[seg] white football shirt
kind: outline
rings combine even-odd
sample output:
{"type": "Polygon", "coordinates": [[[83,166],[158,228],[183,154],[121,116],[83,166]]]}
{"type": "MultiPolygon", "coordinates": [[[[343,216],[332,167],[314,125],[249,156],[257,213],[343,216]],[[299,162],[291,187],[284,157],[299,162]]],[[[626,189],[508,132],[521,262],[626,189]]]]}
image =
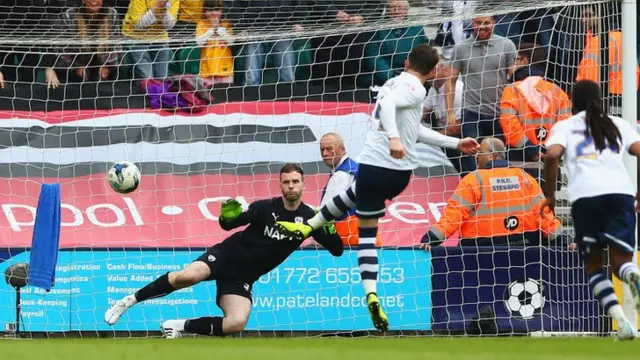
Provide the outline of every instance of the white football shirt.
{"type": "Polygon", "coordinates": [[[636,186],[632,183],[623,161],[624,152],[628,154],[629,148],[633,143],[640,141],[640,136],[634,128],[621,118],[609,115],[619,130],[622,140],[621,152],[615,152],[608,148],[601,152],[597,152],[591,138],[585,136],[586,127],[585,112],[581,112],[566,120],[558,122],[552,127],[549,137],[546,142],[546,146],[559,145],[565,147],[564,162],[569,180],[568,187],[568,198],[571,203],[581,198],[592,197],[608,194],[626,194],[635,196],[636,186]]]}
{"type": "Polygon", "coordinates": [[[396,170],[413,170],[419,166],[416,144],[421,124],[423,104],[426,94],[426,90],[418,78],[408,73],[404,72],[399,75],[387,81],[379,90],[371,121],[372,125],[367,135],[364,147],[357,160],[360,164],[364,164],[396,170]],[[399,137],[406,150],[406,155],[400,159],[395,159],[390,155],[389,144],[389,133],[383,127],[379,116],[381,103],[391,103],[395,104],[395,121],[399,137]]]}

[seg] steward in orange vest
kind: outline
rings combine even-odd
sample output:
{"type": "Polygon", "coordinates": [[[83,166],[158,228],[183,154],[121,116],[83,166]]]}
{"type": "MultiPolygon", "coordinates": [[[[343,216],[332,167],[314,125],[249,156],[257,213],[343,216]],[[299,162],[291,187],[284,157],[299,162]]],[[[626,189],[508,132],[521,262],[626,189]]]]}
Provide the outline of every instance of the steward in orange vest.
{"type": "Polygon", "coordinates": [[[461,246],[472,242],[478,245],[527,245],[538,242],[541,233],[546,237],[554,238],[561,233],[562,226],[550,210],[545,211],[544,217],[539,214],[540,207],[544,199],[544,195],[537,181],[522,169],[508,167],[508,163],[499,153],[503,152],[504,146],[498,139],[484,139],[478,159],[478,169],[463,178],[450,198],[439,222],[430,228],[421,241],[435,247],[460,229],[461,246]],[[490,141],[498,141],[502,148],[491,154],[487,150],[490,141]],[[483,155],[487,160],[482,160],[483,155]]]}
{"type": "MultiPolygon", "coordinates": [[[[609,70],[609,93],[612,95],[622,95],[622,54],[623,50],[622,39],[622,33],[619,31],[611,31],[609,34],[608,64],[609,70]]],[[[599,35],[594,35],[590,30],[586,38],[584,51],[582,59],[578,67],[578,72],[576,81],[585,80],[590,80],[599,84],[600,44],[599,35]]],[[[636,89],[640,83],[640,67],[637,67],[635,79],[627,79],[632,81],[636,80],[636,89]]]]}
{"type": "Polygon", "coordinates": [[[535,160],[539,152],[538,146],[542,144],[547,137],[551,128],[556,122],[564,120],[572,116],[571,103],[566,93],[558,86],[540,76],[529,76],[504,88],[501,103],[500,124],[503,130],[506,142],[511,149],[525,149],[525,161],[535,160]]]}

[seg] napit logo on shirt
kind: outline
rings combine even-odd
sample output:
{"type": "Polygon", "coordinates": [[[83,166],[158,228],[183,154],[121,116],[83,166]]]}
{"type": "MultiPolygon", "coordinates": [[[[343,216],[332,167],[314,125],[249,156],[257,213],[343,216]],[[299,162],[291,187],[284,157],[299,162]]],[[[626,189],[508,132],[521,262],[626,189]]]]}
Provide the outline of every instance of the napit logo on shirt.
{"type": "Polygon", "coordinates": [[[509,191],[520,190],[520,184],[518,176],[511,176],[509,177],[494,177],[490,178],[491,188],[492,192],[505,192],[509,191]]]}

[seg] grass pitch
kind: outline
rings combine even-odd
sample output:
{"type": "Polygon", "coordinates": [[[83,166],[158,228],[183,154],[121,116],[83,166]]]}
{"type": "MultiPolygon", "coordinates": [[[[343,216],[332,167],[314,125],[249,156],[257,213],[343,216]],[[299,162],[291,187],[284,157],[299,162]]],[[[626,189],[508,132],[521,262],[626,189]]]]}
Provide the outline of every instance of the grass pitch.
{"type": "Polygon", "coordinates": [[[41,340],[0,340],[0,352],[2,359],[41,360],[132,360],[211,360],[215,359],[230,360],[237,359],[260,360],[345,360],[350,359],[379,360],[437,359],[442,360],[462,359],[479,360],[536,360],[639,359],[640,342],[616,342],[611,338],[549,338],[545,339],[523,338],[372,338],[352,339],[328,338],[314,339],[280,338],[262,339],[186,339],[177,340],[155,339],[63,339],[41,340]]]}

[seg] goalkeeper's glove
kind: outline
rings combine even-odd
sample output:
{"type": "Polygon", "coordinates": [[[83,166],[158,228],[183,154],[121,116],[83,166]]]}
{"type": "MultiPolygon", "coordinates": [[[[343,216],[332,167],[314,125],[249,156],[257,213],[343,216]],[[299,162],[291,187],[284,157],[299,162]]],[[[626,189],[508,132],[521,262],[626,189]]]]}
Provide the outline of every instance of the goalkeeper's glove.
{"type": "Polygon", "coordinates": [[[242,214],[243,210],[241,205],[236,199],[230,199],[221,204],[220,219],[224,221],[232,220],[236,218],[242,214]]]}
{"type": "Polygon", "coordinates": [[[332,220],[332,222],[324,224],[323,227],[323,231],[328,234],[331,235],[337,234],[336,233],[335,223],[332,220]]]}

